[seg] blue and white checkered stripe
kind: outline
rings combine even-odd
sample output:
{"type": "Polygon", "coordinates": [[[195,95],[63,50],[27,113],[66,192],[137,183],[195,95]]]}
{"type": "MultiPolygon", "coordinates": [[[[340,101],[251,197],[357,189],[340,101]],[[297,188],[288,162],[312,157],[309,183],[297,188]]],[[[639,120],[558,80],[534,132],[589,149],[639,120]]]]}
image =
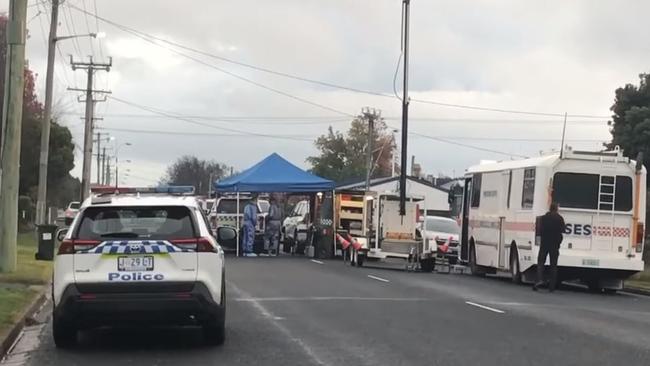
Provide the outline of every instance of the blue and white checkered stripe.
{"type": "Polygon", "coordinates": [[[140,241],[106,241],[101,243],[97,246],[89,250],[77,252],[77,254],[160,254],[180,252],[194,252],[191,250],[178,248],[167,241],[157,240],[144,240],[140,241]]]}

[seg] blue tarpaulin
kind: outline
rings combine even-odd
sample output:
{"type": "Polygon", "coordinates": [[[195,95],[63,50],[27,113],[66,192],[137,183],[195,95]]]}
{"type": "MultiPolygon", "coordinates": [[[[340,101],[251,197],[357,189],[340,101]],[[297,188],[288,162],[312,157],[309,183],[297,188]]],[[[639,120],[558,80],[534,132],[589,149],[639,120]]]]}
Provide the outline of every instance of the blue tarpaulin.
{"type": "Polygon", "coordinates": [[[219,192],[316,192],[334,190],[334,182],[317,176],[303,170],[294,165],[276,153],[273,153],[260,162],[239,174],[214,183],[215,190],[219,192]]]}

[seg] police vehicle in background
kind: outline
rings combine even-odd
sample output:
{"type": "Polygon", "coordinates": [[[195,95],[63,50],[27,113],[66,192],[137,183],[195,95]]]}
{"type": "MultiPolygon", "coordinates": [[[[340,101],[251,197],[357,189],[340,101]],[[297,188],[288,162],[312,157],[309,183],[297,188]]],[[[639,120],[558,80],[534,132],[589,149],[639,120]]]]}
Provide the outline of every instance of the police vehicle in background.
{"type": "MultiPolygon", "coordinates": [[[[244,210],[245,206],[252,200],[252,196],[245,196],[241,195],[239,199],[239,209],[237,204],[238,200],[236,196],[223,196],[218,198],[212,207],[208,217],[213,230],[223,227],[227,227],[236,228],[239,220],[239,227],[243,227],[244,210]]],[[[258,220],[257,220],[255,240],[256,243],[262,243],[265,229],[266,221],[270,205],[270,201],[263,199],[258,199],[257,204],[258,220]]],[[[236,250],[236,245],[223,248],[232,251],[236,250]]]]}
{"type": "Polygon", "coordinates": [[[547,211],[552,201],[558,203],[566,224],[558,265],[559,280],[579,280],[594,291],[621,289],[625,279],[644,269],[642,257],[646,206],[646,172],[641,162],[636,162],[624,157],[619,149],[601,152],[581,152],[566,148],[562,154],[554,153],[523,160],[483,164],[471,167],[467,171],[462,205],[463,211],[461,233],[461,259],[469,263],[472,273],[479,275],[501,271],[510,273],[514,282],[534,282],[540,241],[538,219],[547,211]]]}
{"type": "MultiPolygon", "coordinates": [[[[188,195],[193,192],[193,187],[164,187],[160,188],[105,188],[94,190],[92,196],[83,203],[69,230],[57,234],[61,240],[54,264],[53,287],[53,337],[57,347],[75,346],[78,330],[102,326],[142,324],[193,325],[202,327],[206,343],[218,345],[225,341],[225,272],[223,252],[212,233],[207,219],[195,197],[188,195]]],[[[218,234],[219,239],[230,240],[236,235],[233,229],[223,228],[218,234]]]]}

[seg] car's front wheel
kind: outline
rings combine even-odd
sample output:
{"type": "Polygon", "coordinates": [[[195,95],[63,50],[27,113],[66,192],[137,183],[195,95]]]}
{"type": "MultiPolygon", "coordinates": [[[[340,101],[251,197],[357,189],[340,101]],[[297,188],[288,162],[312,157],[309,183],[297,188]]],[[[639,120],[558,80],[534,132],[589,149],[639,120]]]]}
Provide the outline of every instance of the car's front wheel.
{"type": "Polygon", "coordinates": [[[66,322],[55,314],[53,317],[53,334],[54,342],[57,348],[70,348],[75,346],[77,342],[77,328],[72,324],[66,322]]]}

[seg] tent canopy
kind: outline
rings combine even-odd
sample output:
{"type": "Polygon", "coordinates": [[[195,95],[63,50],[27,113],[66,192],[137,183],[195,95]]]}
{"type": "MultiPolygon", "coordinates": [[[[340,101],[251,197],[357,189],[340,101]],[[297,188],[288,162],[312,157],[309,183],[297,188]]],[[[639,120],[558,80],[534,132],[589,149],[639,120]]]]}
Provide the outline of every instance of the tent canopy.
{"type": "Polygon", "coordinates": [[[214,183],[215,190],[219,192],[313,192],[325,191],[334,189],[334,182],[314,175],[303,170],[294,165],[276,153],[273,153],[258,163],[239,174],[214,183]]]}

